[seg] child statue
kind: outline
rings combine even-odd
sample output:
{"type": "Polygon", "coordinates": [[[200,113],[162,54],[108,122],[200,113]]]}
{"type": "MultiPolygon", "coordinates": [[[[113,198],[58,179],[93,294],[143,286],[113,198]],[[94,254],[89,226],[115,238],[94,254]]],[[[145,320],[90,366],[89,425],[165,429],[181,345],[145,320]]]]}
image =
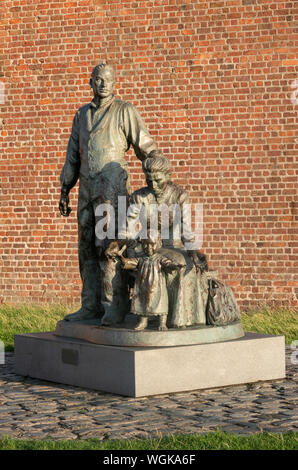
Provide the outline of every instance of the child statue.
{"type": "Polygon", "coordinates": [[[147,327],[149,318],[155,316],[159,317],[158,330],[161,331],[167,330],[168,300],[165,271],[170,271],[185,266],[186,263],[178,259],[175,260],[167,258],[165,254],[161,251],[162,243],[161,236],[159,232],[155,230],[149,230],[146,238],[141,241],[143,252],[138,258],[124,258],[121,254],[121,259],[124,269],[136,269],[137,271],[131,301],[131,313],[135,314],[139,316],[139,320],[134,330],[142,330],[147,327]]]}

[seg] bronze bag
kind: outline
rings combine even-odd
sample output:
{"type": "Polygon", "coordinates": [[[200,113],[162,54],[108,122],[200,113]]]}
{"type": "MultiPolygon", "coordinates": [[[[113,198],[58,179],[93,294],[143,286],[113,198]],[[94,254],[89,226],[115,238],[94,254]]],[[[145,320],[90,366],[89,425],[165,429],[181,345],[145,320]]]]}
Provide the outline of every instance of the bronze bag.
{"type": "Polygon", "coordinates": [[[206,309],[206,323],[210,325],[226,325],[240,319],[240,311],[231,288],[220,281],[215,279],[208,279],[208,299],[206,309]]]}

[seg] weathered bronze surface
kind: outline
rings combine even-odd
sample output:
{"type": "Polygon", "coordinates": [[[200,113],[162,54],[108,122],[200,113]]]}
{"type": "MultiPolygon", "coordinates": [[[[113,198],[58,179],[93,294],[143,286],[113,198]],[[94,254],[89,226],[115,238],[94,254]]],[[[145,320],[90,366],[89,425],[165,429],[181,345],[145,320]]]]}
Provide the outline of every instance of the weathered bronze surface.
{"type": "Polygon", "coordinates": [[[142,248],[142,252],[138,258],[121,258],[124,269],[137,269],[132,295],[130,312],[140,316],[139,321],[134,329],[139,331],[145,329],[148,325],[148,317],[153,317],[157,316],[159,321],[157,329],[160,331],[166,330],[167,317],[169,310],[169,306],[166,277],[166,271],[171,272],[186,266],[186,261],[182,263],[166,256],[166,252],[161,251],[162,241],[159,231],[150,230],[147,235],[147,238],[141,241],[142,248]]]}
{"type": "Polygon", "coordinates": [[[124,324],[125,318],[130,312],[138,318],[132,329],[137,333],[146,330],[154,317],[156,330],[163,331],[176,328],[225,326],[239,321],[240,312],[231,289],[217,279],[217,273],[209,270],[206,256],[198,250],[188,248],[193,245],[194,233],[185,230],[177,236],[175,229],[176,219],[168,209],[174,206],[179,208],[182,226],[184,222],[185,207],[188,203],[188,195],[185,190],[171,181],[171,162],[161,154],[134,106],[115,97],[113,93],[115,81],[113,68],[102,63],[93,69],[90,82],[95,97],[92,101],[78,110],[74,118],[64,166],[61,173],[61,196],[59,206],[61,214],[66,217],[70,215],[69,192],[79,179],[78,220],[79,264],[82,281],[82,306],[78,311],[65,317],[66,321],[77,322],[99,320],[102,327],[124,324]],[[141,161],[147,185],[129,195],[129,178],[125,154],[131,145],[141,161]],[[107,237],[99,238],[96,228],[103,219],[97,209],[105,205],[111,207],[115,216],[115,231],[107,237]],[[120,232],[124,229],[116,224],[121,210],[119,200],[120,195],[128,204],[130,209],[125,217],[126,221],[125,233],[120,232]],[[144,224],[142,234],[135,238],[132,229],[138,221],[144,224]],[[168,219],[168,235],[164,236],[163,227],[166,211],[168,219]],[[155,227],[150,226],[152,220],[156,221],[155,227]]]}
{"type": "Polygon", "coordinates": [[[116,98],[113,93],[115,84],[115,77],[113,67],[101,63],[93,69],[90,82],[95,98],[88,104],[80,108],[74,117],[71,134],[67,149],[66,159],[61,175],[61,196],[59,206],[60,211],[63,216],[69,216],[69,192],[79,179],[78,218],[79,266],[83,285],[82,292],[82,306],[79,311],[66,317],[69,321],[78,321],[99,316],[100,312],[105,312],[105,318],[112,322],[121,320],[126,310],[128,300],[122,271],[103,256],[103,252],[107,247],[109,241],[102,242],[95,237],[95,230],[96,220],[95,211],[98,204],[107,203],[112,205],[117,213],[118,196],[128,196],[128,175],[127,164],[123,156],[131,145],[140,161],[146,158],[156,145],[145,126],[136,108],[131,104],[116,98]],[[110,288],[112,283],[116,285],[115,289],[110,288]],[[124,310],[120,313],[120,305],[124,310]],[[117,304],[119,309],[114,309],[117,304]]]}
{"type": "Polygon", "coordinates": [[[135,330],[136,321],[128,315],[123,323],[115,326],[105,327],[99,326],[99,320],[93,320],[78,322],[70,322],[62,320],[58,322],[54,334],[66,338],[71,338],[82,339],[91,343],[116,346],[137,347],[154,347],[177,346],[183,346],[230,341],[244,337],[244,332],[239,320],[228,325],[222,326],[216,326],[204,325],[180,329],[174,328],[170,328],[164,331],[157,331],[157,325],[149,322],[148,328],[140,330],[135,330]]]}
{"type": "MultiPolygon", "coordinates": [[[[150,230],[146,232],[146,238],[128,245],[128,259],[121,257],[125,268],[136,269],[135,278],[131,301],[131,313],[139,315],[140,320],[134,329],[143,331],[148,325],[148,317],[158,315],[160,320],[157,329],[162,330],[169,328],[182,328],[197,325],[204,325],[208,324],[225,325],[239,320],[240,314],[231,289],[226,286],[222,289],[210,288],[215,285],[217,273],[208,270],[208,263],[205,255],[195,250],[186,250],[184,246],[187,242],[192,242],[193,234],[186,231],[178,239],[175,235],[175,220],[169,216],[169,233],[167,238],[162,238],[162,246],[157,239],[152,239],[150,230]]],[[[169,208],[176,204],[180,209],[183,216],[183,206],[189,202],[187,192],[171,181],[171,166],[169,160],[159,152],[154,151],[143,163],[147,186],[135,191],[130,198],[130,203],[133,208],[127,217],[128,239],[130,238],[130,227],[134,227],[142,209],[145,222],[152,220],[151,216],[161,207],[169,208]]],[[[158,232],[162,229],[162,213],[158,220],[158,232]]],[[[113,257],[117,255],[117,250],[113,246],[113,257]]]]}

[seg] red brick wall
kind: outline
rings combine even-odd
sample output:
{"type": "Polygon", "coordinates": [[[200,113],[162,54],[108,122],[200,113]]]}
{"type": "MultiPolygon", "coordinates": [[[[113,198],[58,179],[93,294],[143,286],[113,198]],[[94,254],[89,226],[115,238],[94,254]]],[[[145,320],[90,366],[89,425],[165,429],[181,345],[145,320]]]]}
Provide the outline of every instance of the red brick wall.
{"type": "MultiPolygon", "coordinates": [[[[204,251],[208,254],[212,267],[218,268],[221,278],[234,288],[243,307],[253,307],[256,303],[279,304],[295,303],[295,218],[297,214],[297,136],[294,80],[298,79],[295,51],[295,1],[271,0],[227,0],[223,1],[169,0],[116,1],[111,0],[7,0],[0,5],[0,80],[5,86],[5,102],[0,104],[1,262],[0,294],[3,302],[79,301],[80,285],[77,262],[76,203],[77,188],[71,192],[72,214],[68,219],[62,218],[57,211],[59,196],[59,174],[63,164],[73,116],[77,108],[90,100],[89,76],[93,66],[103,59],[114,64],[117,70],[117,95],[137,106],[159,146],[174,164],[173,180],[189,189],[192,201],[204,204],[204,251]]],[[[134,189],[143,183],[140,162],[129,153],[134,189]]]]}

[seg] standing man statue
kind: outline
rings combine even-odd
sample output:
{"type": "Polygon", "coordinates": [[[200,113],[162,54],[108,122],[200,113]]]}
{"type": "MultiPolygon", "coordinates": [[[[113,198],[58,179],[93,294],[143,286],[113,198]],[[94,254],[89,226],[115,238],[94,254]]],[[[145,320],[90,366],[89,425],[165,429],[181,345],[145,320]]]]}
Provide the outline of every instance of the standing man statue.
{"type": "Polygon", "coordinates": [[[127,292],[119,270],[103,255],[109,245],[109,240],[96,238],[95,227],[97,222],[96,209],[99,204],[111,204],[115,211],[115,220],[117,220],[117,210],[118,196],[128,197],[128,165],[124,158],[125,153],[132,146],[137,157],[142,161],[147,158],[150,152],[156,149],[156,145],[145,126],[140,115],[133,105],[115,97],[113,93],[115,85],[115,75],[112,66],[103,63],[96,66],[92,71],[90,83],[95,98],[90,103],[79,108],[74,118],[65,161],[60,177],[61,185],[61,193],[59,208],[61,215],[66,217],[70,215],[69,193],[79,178],[78,216],[79,267],[83,286],[81,295],[82,305],[78,311],[65,317],[69,321],[77,321],[98,318],[100,313],[104,313],[102,324],[108,325],[120,322],[125,314],[127,292]]]}

